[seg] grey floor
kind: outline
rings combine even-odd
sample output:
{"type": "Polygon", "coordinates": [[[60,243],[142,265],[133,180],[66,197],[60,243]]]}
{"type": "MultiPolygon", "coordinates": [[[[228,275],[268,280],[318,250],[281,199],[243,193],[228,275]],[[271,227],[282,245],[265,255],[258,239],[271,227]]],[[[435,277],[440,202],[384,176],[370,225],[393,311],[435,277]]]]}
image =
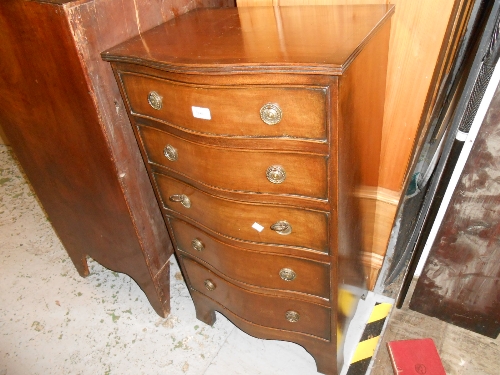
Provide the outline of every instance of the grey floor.
{"type": "MultiPolygon", "coordinates": [[[[49,374],[126,374],[213,375],[217,374],[268,375],[280,374],[295,375],[317,374],[313,358],[300,346],[287,342],[260,340],[245,334],[218,313],[215,326],[210,327],[196,320],[193,305],[177,265],[173,263],[171,280],[172,298],[172,311],[169,317],[164,319],[155,314],[141,290],[128,276],[107,270],[94,261],[89,261],[91,275],[85,279],[79,276],[51,227],[16,162],[9,147],[0,145],[0,375],[49,374]]],[[[393,311],[383,340],[434,337],[448,374],[500,374],[500,341],[486,338],[411,311],[403,310],[393,311]]],[[[392,374],[392,369],[383,342],[374,360],[372,375],[392,374]]]]}

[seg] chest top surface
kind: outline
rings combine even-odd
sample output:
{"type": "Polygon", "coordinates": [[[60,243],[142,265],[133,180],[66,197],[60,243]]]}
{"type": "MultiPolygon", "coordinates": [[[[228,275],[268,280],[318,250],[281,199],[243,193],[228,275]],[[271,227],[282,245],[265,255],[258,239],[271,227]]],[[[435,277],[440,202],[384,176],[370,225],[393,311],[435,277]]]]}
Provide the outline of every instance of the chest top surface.
{"type": "Polygon", "coordinates": [[[165,23],[103,53],[103,60],[130,62],[171,71],[194,73],[272,72],[311,73],[340,75],[375,33],[390,17],[394,11],[394,5],[353,5],[347,6],[256,7],[240,8],[197,9],[165,23]]]}

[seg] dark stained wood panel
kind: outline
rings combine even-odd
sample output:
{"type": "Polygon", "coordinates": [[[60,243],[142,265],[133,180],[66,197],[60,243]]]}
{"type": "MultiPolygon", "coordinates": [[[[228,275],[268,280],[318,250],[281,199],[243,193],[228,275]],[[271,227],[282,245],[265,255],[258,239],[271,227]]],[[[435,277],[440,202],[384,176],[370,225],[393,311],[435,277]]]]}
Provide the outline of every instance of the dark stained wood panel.
{"type": "Polygon", "coordinates": [[[474,144],[433,245],[427,262],[418,282],[410,304],[411,309],[493,338],[497,337],[500,332],[500,86],[496,92],[474,144]]]}
{"type": "Polygon", "coordinates": [[[202,9],[188,13],[187,17],[160,25],[146,35],[131,40],[104,53],[104,57],[115,61],[140,62],[145,65],[164,68],[173,71],[213,71],[221,74],[220,64],[224,65],[226,72],[233,74],[239,71],[259,72],[268,71],[284,71],[301,72],[306,74],[319,73],[341,74],[366,43],[366,36],[379,27],[395,11],[392,5],[370,5],[372,6],[314,7],[285,7],[239,8],[237,12],[230,9],[222,9],[214,14],[202,9]],[[264,22],[267,18],[273,22],[264,22]],[[330,25],[326,29],[322,25],[330,25]]]}
{"type": "Polygon", "coordinates": [[[128,0],[26,1],[10,0],[0,2],[0,121],[10,143],[61,240],[81,276],[88,275],[87,255],[108,268],[128,274],[140,285],[157,313],[163,316],[169,313],[170,305],[168,259],[172,252],[170,241],[111,70],[100,58],[101,51],[197,6],[224,5],[227,1],[209,0],[201,2],[151,0],[147,1],[128,0]]]}

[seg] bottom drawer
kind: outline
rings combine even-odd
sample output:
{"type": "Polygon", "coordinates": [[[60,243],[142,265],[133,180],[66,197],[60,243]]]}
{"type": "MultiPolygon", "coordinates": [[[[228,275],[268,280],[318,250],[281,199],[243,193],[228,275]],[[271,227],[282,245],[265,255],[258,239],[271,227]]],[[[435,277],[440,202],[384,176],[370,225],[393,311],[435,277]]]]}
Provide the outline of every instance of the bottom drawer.
{"type": "Polygon", "coordinates": [[[303,333],[330,340],[330,308],[302,301],[275,296],[264,295],[246,290],[236,286],[224,280],[206,268],[191,259],[180,256],[181,260],[187,272],[190,287],[209,297],[240,317],[252,323],[268,327],[303,333]]]}

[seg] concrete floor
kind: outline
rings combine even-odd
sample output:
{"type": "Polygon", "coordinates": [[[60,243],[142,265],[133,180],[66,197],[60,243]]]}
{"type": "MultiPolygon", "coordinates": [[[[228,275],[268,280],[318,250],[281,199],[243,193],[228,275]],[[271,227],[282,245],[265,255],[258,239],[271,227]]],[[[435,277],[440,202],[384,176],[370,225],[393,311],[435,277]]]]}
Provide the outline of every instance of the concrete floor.
{"type": "MultiPolygon", "coordinates": [[[[173,262],[171,279],[172,311],[169,317],[164,319],[155,314],[141,290],[128,276],[109,271],[94,261],[89,261],[91,275],[84,279],[78,275],[14,159],[9,147],[0,145],[0,375],[49,374],[125,374],[213,375],[217,374],[266,375],[284,374],[291,375],[317,375],[314,359],[301,347],[292,343],[257,339],[245,334],[218,313],[215,326],[210,327],[196,320],[193,304],[176,263],[173,262]]],[[[416,337],[435,337],[448,374],[500,374],[500,341],[489,339],[404,309],[393,313],[385,337],[392,340],[416,337]]],[[[375,375],[393,374],[384,344],[373,363],[375,375]]]]}

